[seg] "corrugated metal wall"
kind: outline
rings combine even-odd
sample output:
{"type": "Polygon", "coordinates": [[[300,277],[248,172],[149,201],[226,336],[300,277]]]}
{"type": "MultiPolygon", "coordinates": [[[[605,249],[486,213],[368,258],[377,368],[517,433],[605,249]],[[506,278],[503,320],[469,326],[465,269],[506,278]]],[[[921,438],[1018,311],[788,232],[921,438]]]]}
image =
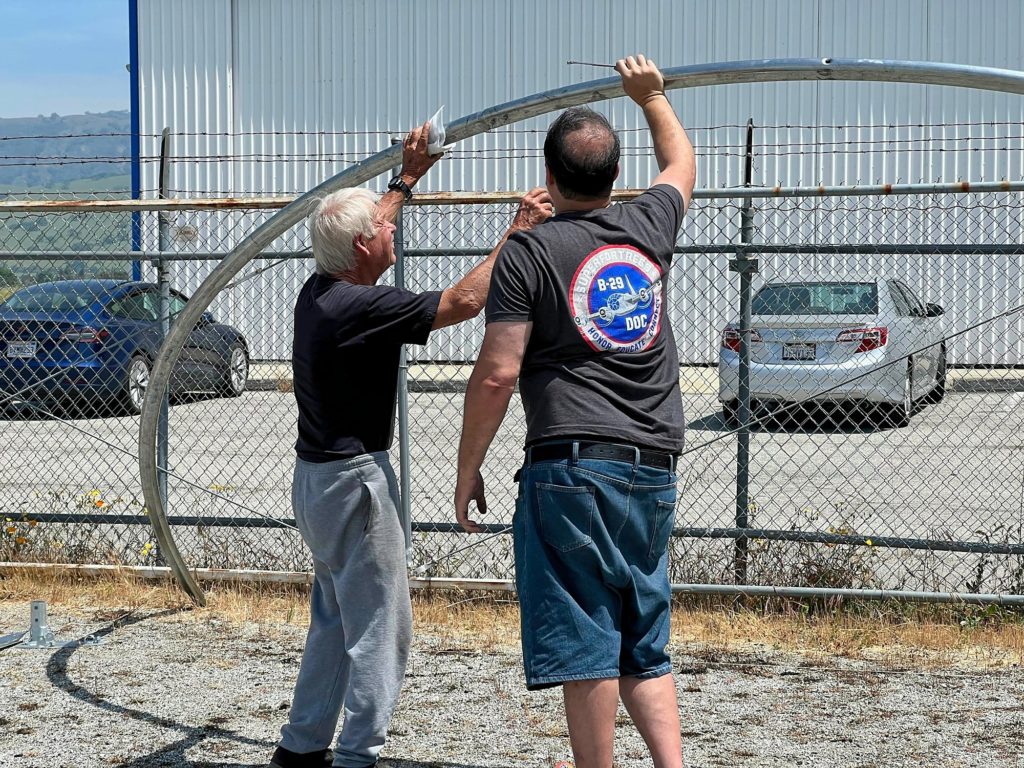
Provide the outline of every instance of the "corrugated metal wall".
{"type": "MultiPolygon", "coordinates": [[[[167,125],[174,134],[171,189],[183,196],[297,193],[375,151],[444,104],[449,119],[554,87],[609,75],[609,71],[565,64],[570,59],[608,63],[626,52],[643,51],[665,66],[743,59],[791,57],[891,58],[1024,68],[1024,3],[1014,0],[963,3],[956,0],[690,0],[416,0],[138,0],[143,190],[152,195],[157,177],[158,134],[167,125]]],[[[713,87],[669,94],[698,148],[700,187],[727,187],[742,184],[743,125],[752,117],[758,129],[755,184],[795,185],[1017,179],[1024,175],[1024,152],[1005,150],[1024,122],[1024,100],[1011,95],[929,86],[811,82],[713,87]]],[[[539,148],[549,115],[467,140],[420,184],[423,190],[524,190],[543,179],[539,148]]],[[[275,269],[228,296],[214,310],[247,333],[259,358],[288,358],[291,301],[310,267],[300,263],[275,269]]],[[[906,236],[877,227],[868,214],[852,213],[839,233],[813,210],[796,225],[788,218],[762,222],[760,231],[768,241],[824,241],[842,236],[884,241],[906,236]]],[[[677,297],[678,319],[699,325],[679,334],[683,361],[712,362],[714,344],[686,340],[713,339],[730,313],[727,299],[708,300],[696,293],[677,297]]],[[[600,105],[623,134],[624,160],[619,186],[645,187],[654,171],[642,114],[624,99],[600,105]]],[[[237,216],[203,216],[190,248],[228,250],[244,233],[237,216]]],[[[475,244],[472,231],[438,226],[409,227],[410,247],[475,244]]],[[[443,358],[472,357],[481,334],[476,324],[420,353],[443,358]]],[[[409,265],[409,284],[441,287],[464,266],[458,259],[449,265],[409,265]]],[[[686,242],[723,242],[735,238],[734,223],[710,226],[706,218],[686,226],[686,242]]],[[[190,292],[213,266],[192,264],[177,267],[176,285],[190,292]]],[[[712,296],[732,297],[724,276],[708,285],[712,296]]],[[[290,249],[306,241],[298,229],[280,242],[290,249]]],[[[1012,349],[1002,361],[1024,363],[1024,349],[1012,349]]],[[[147,246],[154,246],[155,226],[149,226],[147,246]]],[[[967,277],[931,281],[951,285],[967,277]]],[[[961,362],[981,362],[966,352],[961,362]]],[[[249,216],[251,227],[265,217],[249,216]]],[[[916,226],[928,229],[927,215],[916,226]]]]}

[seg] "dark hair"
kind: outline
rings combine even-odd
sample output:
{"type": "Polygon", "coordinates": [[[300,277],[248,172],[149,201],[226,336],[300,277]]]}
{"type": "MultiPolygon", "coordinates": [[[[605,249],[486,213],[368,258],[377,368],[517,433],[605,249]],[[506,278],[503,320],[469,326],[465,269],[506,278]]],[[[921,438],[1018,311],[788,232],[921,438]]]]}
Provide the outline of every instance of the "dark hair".
{"type": "Polygon", "coordinates": [[[573,107],[563,112],[549,127],[544,145],[544,155],[547,166],[553,177],[559,191],[567,200],[591,200],[609,197],[616,174],[620,153],[619,138],[604,116],[586,107],[573,107]],[[569,138],[578,132],[583,134],[575,136],[571,142],[569,138]]]}

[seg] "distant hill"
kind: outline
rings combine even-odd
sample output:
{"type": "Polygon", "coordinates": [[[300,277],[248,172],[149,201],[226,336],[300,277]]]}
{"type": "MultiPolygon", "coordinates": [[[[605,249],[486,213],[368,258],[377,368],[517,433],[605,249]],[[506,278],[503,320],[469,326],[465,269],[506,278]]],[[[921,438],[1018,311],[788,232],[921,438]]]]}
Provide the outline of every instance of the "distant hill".
{"type": "Polygon", "coordinates": [[[130,175],[130,112],[123,110],[79,115],[57,115],[17,118],[0,118],[0,192],[34,191],[104,191],[127,188],[130,175]]]}

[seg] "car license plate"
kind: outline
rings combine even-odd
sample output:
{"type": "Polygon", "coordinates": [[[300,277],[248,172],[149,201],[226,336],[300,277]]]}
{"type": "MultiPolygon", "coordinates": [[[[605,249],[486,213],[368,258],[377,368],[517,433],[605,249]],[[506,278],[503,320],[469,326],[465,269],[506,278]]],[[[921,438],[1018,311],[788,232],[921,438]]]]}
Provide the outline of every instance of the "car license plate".
{"type": "Polygon", "coordinates": [[[35,356],[37,351],[37,342],[8,342],[7,346],[6,355],[9,358],[31,358],[35,356]]]}
{"type": "Polygon", "coordinates": [[[788,343],[783,345],[783,352],[782,356],[783,360],[802,361],[811,361],[816,359],[816,344],[812,343],[788,343]]]}

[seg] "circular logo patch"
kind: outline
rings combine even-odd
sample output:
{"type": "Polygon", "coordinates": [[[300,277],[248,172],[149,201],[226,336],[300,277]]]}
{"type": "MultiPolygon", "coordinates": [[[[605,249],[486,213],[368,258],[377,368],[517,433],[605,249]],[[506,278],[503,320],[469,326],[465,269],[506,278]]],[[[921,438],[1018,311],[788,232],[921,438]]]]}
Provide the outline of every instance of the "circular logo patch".
{"type": "Polygon", "coordinates": [[[589,345],[597,351],[616,351],[635,352],[647,349],[659,335],[662,316],[661,272],[658,266],[641,251],[630,246],[606,246],[593,252],[585,258],[572,279],[569,300],[576,326],[589,345]]]}

